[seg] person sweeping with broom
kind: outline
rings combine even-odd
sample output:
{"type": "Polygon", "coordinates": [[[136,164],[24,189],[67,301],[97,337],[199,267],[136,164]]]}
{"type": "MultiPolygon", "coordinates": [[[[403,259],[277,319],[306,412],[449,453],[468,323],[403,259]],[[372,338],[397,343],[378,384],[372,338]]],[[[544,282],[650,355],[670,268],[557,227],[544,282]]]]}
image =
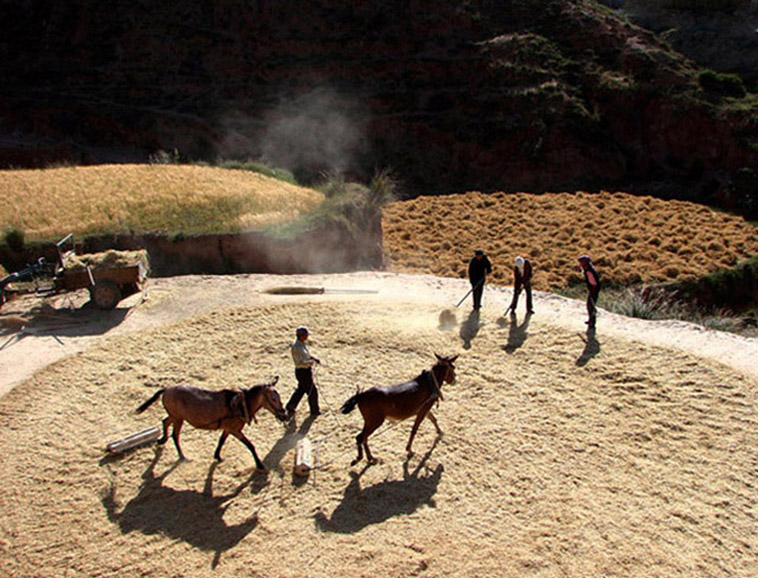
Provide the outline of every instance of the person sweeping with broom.
{"type": "Polygon", "coordinates": [[[511,303],[504,313],[515,314],[520,293],[523,287],[526,294],[526,306],[527,314],[530,315],[534,314],[532,299],[532,274],[533,272],[531,263],[528,259],[518,256],[514,260],[514,284],[513,295],[511,303]]]}
{"type": "Polygon", "coordinates": [[[481,301],[487,274],[492,272],[492,265],[485,252],[481,249],[476,249],[473,256],[469,262],[468,271],[469,280],[472,287],[473,301],[473,309],[478,311],[481,307],[481,301]]]}

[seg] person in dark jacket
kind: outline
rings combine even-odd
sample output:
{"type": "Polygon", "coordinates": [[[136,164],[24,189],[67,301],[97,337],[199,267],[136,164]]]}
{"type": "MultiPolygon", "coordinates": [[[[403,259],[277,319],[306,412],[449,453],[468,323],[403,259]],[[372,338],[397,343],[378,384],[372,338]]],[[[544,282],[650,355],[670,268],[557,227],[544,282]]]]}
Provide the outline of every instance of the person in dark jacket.
{"type": "Polygon", "coordinates": [[[596,306],[601,286],[600,278],[591,261],[589,255],[581,255],[578,259],[580,269],[583,273],[585,282],[588,290],[587,306],[587,310],[589,318],[586,323],[590,329],[594,329],[596,325],[597,308],[596,306]]]}
{"type": "Polygon", "coordinates": [[[474,304],[473,307],[476,311],[481,308],[481,301],[486,280],[486,275],[492,271],[492,265],[484,251],[481,249],[476,249],[474,255],[469,262],[468,271],[469,280],[472,287],[473,299],[474,304]]]}
{"type": "Polygon", "coordinates": [[[514,282],[513,297],[510,305],[506,310],[506,315],[509,311],[515,314],[519,297],[522,287],[525,291],[526,295],[526,305],[527,315],[534,314],[532,298],[532,266],[530,261],[518,255],[514,260],[514,282]]]}

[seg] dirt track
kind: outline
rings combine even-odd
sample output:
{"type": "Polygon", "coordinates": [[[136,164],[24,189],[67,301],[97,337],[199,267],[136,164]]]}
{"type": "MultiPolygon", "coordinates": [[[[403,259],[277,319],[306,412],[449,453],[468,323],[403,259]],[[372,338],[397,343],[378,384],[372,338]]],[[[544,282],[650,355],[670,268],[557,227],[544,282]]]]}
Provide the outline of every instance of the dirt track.
{"type": "Polygon", "coordinates": [[[12,576],[238,576],[412,576],[753,576],[758,574],[755,485],[758,481],[756,403],[758,342],[674,322],[644,322],[601,313],[596,336],[585,334],[583,304],[538,292],[535,315],[526,324],[521,308],[516,322],[500,317],[511,291],[489,287],[478,323],[462,305],[454,328],[440,329],[438,317],[468,290],[464,282],[427,276],[359,273],[339,276],[190,277],[153,280],[146,302],[108,315],[92,315],[84,325],[15,337],[0,351],[0,391],[12,389],[0,399],[0,511],[0,574],[12,576]],[[325,362],[317,376],[327,414],[288,432],[267,413],[247,430],[270,471],[256,474],[248,451],[234,439],[227,442],[222,464],[211,461],[217,435],[186,428],[181,438],[190,462],[178,463],[173,446],[141,448],[118,459],[103,454],[105,442],[156,423],[163,416],[159,405],[136,417],[132,411],[158,387],[184,381],[210,388],[247,386],[281,374],[279,390],[286,400],[295,384],[287,347],[294,327],[304,322],[313,329],[312,348],[325,362]],[[460,353],[457,384],[448,388],[436,414],[446,435],[436,440],[432,424],[423,423],[414,444],[416,455],[406,462],[403,450],[411,423],[381,429],[370,442],[382,465],[349,468],[361,417],[335,410],[357,388],[406,380],[431,365],[434,353],[460,353]],[[317,446],[321,467],[304,481],[291,475],[295,442],[305,433],[317,446]],[[269,295],[261,290],[283,284],[377,289],[377,294],[269,295]]]}

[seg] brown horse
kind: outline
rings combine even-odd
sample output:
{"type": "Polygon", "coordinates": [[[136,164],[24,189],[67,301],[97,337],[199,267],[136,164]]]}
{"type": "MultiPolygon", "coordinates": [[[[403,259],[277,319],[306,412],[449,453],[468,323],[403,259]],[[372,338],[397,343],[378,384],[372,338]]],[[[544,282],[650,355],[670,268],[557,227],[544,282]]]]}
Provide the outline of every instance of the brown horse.
{"type": "Polygon", "coordinates": [[[442,399],[441,384],[445,382],[452,384],[455,380],[455,370],[454,363],[458,356],[444,357],[435,354],[437,361],[430,371],[425,370],[413,380],[392,386],[382,387],[374,387],[353,396],[344,403],[340,411],[344,414],[351,412],[358,405],[364,420],[363,430],[356,436],[358,455],[350,464],[354,465],[362,459],[364,447],[368,463],[377,463],[370,450],[366,440],[387,419],[398,421],[416,416],[406,449],[408,456],[412,455],[411,447],[418,428],[423,419],[428,416],[437,430],[438,435],[443,435],[435,417],[430,411],[435,402],[442,399]]]}
{"type": "Polygon", "coordinates": [[[223,429],[214,457],[218,462],[222,461],[221,449],[229,434],[235,436],[251,451],[258,469],[265,469],[253,445],[241,431],[254,418],[259,409],[265,408],[283,422],[287,417],[278,392],[274,387],[278,380],[278,375],[271,383],[254,386],[249,389],[211,391],[184,384],[160,389],[137,409],[137,413],[141,413],[162,396],[162,401],[168,415],[163,421],[163,435],[158,441],[159,445],[167,442],[169,425],[173,425],[172,437],[181,460],[186,459],[180,447],[179,437],[184,420],[197,428],[211,430],[223,429]]]}

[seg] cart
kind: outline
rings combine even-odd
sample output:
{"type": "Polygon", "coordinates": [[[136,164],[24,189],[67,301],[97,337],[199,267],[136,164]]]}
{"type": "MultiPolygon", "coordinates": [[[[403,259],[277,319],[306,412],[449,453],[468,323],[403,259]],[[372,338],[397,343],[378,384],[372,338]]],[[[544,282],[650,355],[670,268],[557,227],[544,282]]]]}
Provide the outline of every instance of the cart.
{"type": "Polygon", "coordinates": [[[54,265],[47,263],[42,257],[36,264],[9,276],[0,282],[3,295],[0,303],[13,294],[30,293],[45,296],[88,288],[92,303],[100,309],[111,310],[125,297],[141,291],[149,273],[149,266],[146,251],[128,253],[138,255],[132,262],[126,263],[120,262],[118,258],[126,252],[112,251],[104,253],[77,255],[74,248],[73,235],[69,234],[56,243],[57,261],[54,265]],[[33,288],[7,288],[11,282],[23,283],[33,281],[33,288]],[[98,256],[105,257],[94,264],[98,256]]]}

